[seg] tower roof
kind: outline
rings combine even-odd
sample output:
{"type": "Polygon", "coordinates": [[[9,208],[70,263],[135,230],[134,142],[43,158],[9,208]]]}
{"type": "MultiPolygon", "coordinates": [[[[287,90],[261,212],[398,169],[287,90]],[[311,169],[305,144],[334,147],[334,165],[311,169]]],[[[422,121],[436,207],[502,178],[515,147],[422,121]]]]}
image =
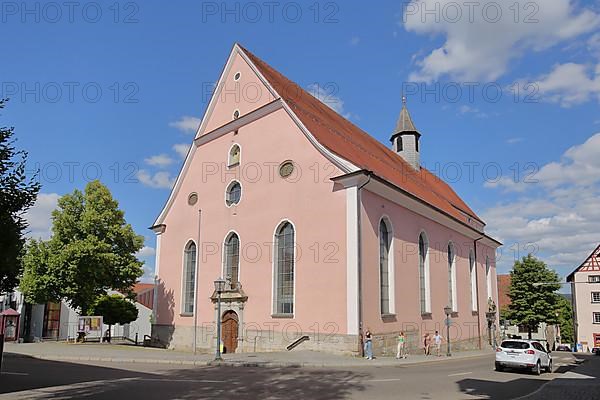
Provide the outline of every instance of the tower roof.
{"type": "Polygon", "coordinates": [[[402,98],[403,105],[399,116],[397,121],[396,126],[394,133],[409,132],[418,132],[413,122],[408,110],[406,106],[406,97],[402,98]]]}

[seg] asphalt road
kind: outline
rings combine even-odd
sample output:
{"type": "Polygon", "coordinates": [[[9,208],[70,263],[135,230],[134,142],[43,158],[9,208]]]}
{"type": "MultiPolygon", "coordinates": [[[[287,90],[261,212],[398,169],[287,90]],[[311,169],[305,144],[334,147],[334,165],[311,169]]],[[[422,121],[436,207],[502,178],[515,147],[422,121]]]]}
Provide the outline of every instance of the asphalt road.
{"type": "MultiPolygon", "coordinates": [[[[574,369],[571,355],[555,353],[556,372],[538,377],[528,373],[498,372],[493,371],[493,358],[485,357],[408,366],[386,367],[367,366],[349,369],[223,367],[198,367],[194,368],[153,364],[95,363],[74,363],[39,360],[28,357],[5,355],[0,382],[0,398],[34,399],[220,399],[388,399],[512,399],[531,394],[534,400],[548,388],[560,381],[570,386],[584,381],[591,385],[598,382],[598,378],[583,379],[576,372],[585,366],[587,374],[594,374],[600,364],[600,357],[574,369]]],[[[547,400],[554,399],[569,400],[569,391],[559,386],[553,389],[560,397],[538,397],[547,400]]]]}

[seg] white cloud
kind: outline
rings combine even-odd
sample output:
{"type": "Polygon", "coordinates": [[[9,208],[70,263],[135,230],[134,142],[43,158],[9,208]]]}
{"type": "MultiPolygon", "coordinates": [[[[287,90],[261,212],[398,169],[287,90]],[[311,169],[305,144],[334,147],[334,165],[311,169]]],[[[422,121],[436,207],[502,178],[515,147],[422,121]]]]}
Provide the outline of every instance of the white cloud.
{"type": "Polygon", "coordinates": [[[165,154],[161,154],[153,156],[152,156],[143,160],[149,165],[163,167],[167,166],[173,163],[174,161],[171,157],[165,154]]]}
{"type": "Polygon", "coordinates": [[[477,108],[466,105],[461,105],[459,108],[459,113],[464,115],[465,114],[472,114],[479,118],[486,118],[487,114],[482,112],[477,108]]]}
{"type": "Polygon", "coordinates": [[[514,137],[506,140],[506,143],[509,144],[514,144],[522,142],[525,139],[521,137],[514,137]]]}
{"type": "Polygon", "coordinates": [[[136,253],[136,256],[141,258],[150,257],[154,256],[156,253],[155,249],[153,247],[147,246],[145,246],[136,253]]]}
{"type": "Polygon", "coordinates": [[[61,196],[56,193],[39,193],[35,204],[29,209],[25,215],[25,217],[29,225],[27,237],[37,239],[42,239],[46,240],[50,238],[51,234],[52,222],[51,215],[52,211],[56,209],[58,200],[61,196]]]}
{"type": "Polygon", "coordinates": [[[490,234],[501,239],[505,243],[498,264],[504,269],[511,267],[515,257],[521,257],[529,251],[536,253],[553,268],[557,268],[562,275],[566,275],[583,261],[598,243],[600,236],[600,208],[597,203],[600,196],[600,147],[600,133],[591,137],[582,144],[572,147],[565,152],[560,160],[543,165],[537,174],[530,178],[537,180],[539,184],[513,183],[504,182],[494,185],[486,184],[487,187],[501,187],[505,189],[521,191],[519,197],[514,200],[490,208],[482,213],[490,234]]]}
{"type": "Polygon", "coordinates": [[[593,55],[598,58],[600,58],[600,33],[595,33],[595,34],[591,36],[588,40],[587,45],[588,51],[593,55]]]}
{"type": "Polygon", "coordinates": [[[555,65],[551,72],[542,76],[534,83],[543,99],[551,102],[558,103],[564,107],[568,107],[586,102],[593,98],[600,101],[600,63],[594,68],[589,66],[573,63],[555,65]]]}
{"type": "Polygon", "coordinates": [[[137,177],[142,184],[149,187],[153,188],[162,189],[172,189],[175,180],[169,172],[164,171],[160,171],[152,174],[147,171],[143,169],[140,169],[137,174],[137,177]]]}
{"type": "Polygon", "coordinates": [[[308,93],[309,93],[339,114],[348,119],[353,115],[344,111],[344,101],[340,97],[336,96],[338,89],[337,85],[333,84],[328,84],[327,87],[323,87],[316,83],[315,83],[308,86],[308,93]]]}
{"type": "Polygon", "coordinates": [[[177,144],[173,145],[173,150],[183,159],[186,157],[190,147],[190,143],[179,143],[181,144],[177,144]]]}
{"type": "Polygon", "coordinates": [[[186,133],[195,133],[200,125],[201,119],[196,117],[188,116],[182,116],[179,120],[169,123],[169,126],[176,128],[186,133]]]}
{"type": "Polygon", "coordinates": [[[472,9],[464,3],[451,0],[412,0],[406,8],[403,19],[404,28],[410,32],[428,35],[440,35],[445,37],[444,44],[416,62],[419,70],[410,75],[410,80],[430,82],[446,75],[461,81],[495,80],[506,72],[509,62],[527,51],[541,51],[561,42],[595,30],[600,24],[600,16],[591,10],[577,10],[573,0],[556,0],[540,2],[532,2],[528,0],[486,0],[470,3],[475,4],[472,9]],[[518,3],[519,15],[515,14],[514,3],[518,3]],[[437,10],[428,15],[424,10],[437,10]],[[500,8],[501,14],[497,13],[500,8]]]}

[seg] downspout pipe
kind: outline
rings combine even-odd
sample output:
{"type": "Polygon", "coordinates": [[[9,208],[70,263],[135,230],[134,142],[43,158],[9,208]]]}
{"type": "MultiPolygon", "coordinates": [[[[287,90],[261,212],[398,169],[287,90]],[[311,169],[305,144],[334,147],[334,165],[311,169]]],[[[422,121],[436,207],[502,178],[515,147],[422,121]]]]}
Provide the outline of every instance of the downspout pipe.
{"type": "Polygon", "coordinates": [[[363,311],[362,288],[362,239],[361,206],[362,202],[361,197],[361,189],[367,185],[371,180],[372,171],[366,171],[367,181],[361,185],[357,187],[357,241],[358,277],[358,311],[359,345],[358,353],[364,356],[363,352],[364,348],[363,337],[363,311]]]}
{"type": "Polygon", "coordinates": [[[473,240],[474,248],[474,265],[475,273],[476,293],[477,319],[478,335],[479,349],[482,350],[481,325],[480,305],[479,290],[479,285],[477,259],[477,242],[485,237],[483,236],[473,240]]]}

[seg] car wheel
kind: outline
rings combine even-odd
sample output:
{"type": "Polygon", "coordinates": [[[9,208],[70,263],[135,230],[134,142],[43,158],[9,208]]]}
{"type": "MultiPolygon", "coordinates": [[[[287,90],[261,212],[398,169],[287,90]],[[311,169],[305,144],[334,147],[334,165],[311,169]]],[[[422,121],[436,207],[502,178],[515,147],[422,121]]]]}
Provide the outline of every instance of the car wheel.
{"type": "Polygon", "coordinates": [[[541,375],[541,364],[539,360],[538,360],[534,368],[533,369],[534,374],[537,375],[541,375]]]}
{"type": "Polygon", "coordinates": [[[495,366],[495,370],[499,372],[502,372],[504,369],[502,365],[498,363],[496,363],[495,366]]]}
{"type": "Polygon", "coordinates": [[[552,373],[553,371],[553,365],[552,360],[549,360],[548,366],[546,370],[548,371],[546,372],[552,373]]]}

